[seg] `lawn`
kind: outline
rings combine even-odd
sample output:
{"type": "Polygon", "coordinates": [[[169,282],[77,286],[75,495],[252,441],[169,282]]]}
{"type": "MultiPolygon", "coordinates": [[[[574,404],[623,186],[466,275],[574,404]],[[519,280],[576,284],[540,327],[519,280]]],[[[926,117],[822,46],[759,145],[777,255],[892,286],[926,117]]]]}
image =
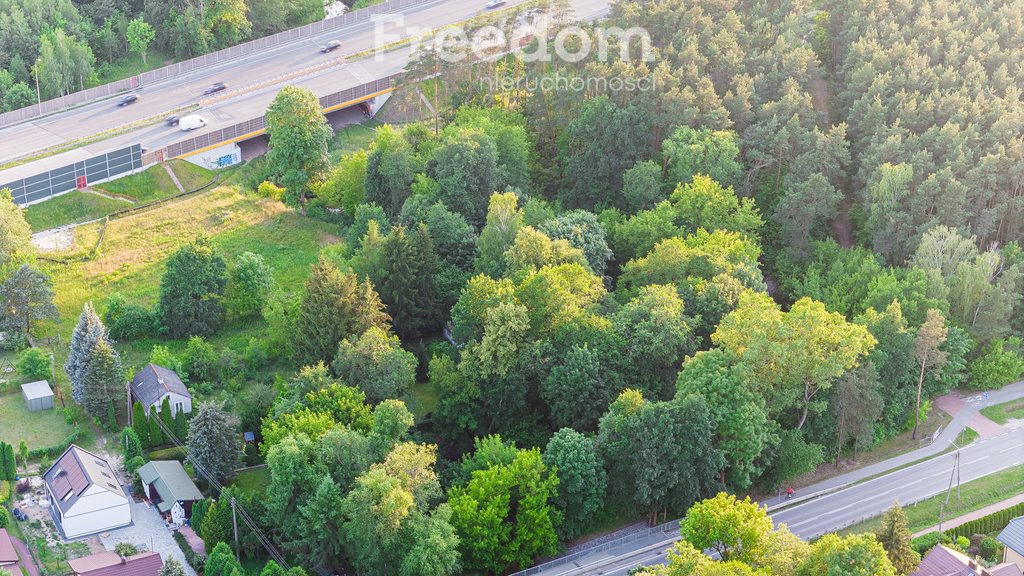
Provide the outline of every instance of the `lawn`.
{"type": "MultiPolygon", "coordinates": [[[[69,336],[84,303],[91,301],[102,311],[106,298],[117,291],[131,302],[153,307],[157,300],[160,281],[168,256],[181,245],[205,233],[230,264],[234,257],[246,250],[261,254],[273,269],[276,283],[282,290],[299,291],[322,246],[336,241],[334,226],[302,216],[278,202],[246,196],[231,187],[218,188],[111,221],[107,224],[103,243],[97,256],[91,260],[66,264],[44,263],[44,270],[53,277],[56,306],[64,320],[59,324],[50,323],[40,331],[40,335],[59,333],[65,338],[69,336]]],[[[226,327],[210,340],[218,344],[223,337],[237,343],[263,334],[266,325],[262,321],[226,327]]],[[[80,226],[75,231],[75,243],[67,254],[84,254],[95,244],[101,223],[80,226]]],[[[134,351],[138,346],[128,343],[118,346],[134,351]]],[[[147,347],[139,354],[148,355],[147,347]]]]}
{"type": "Polygon", "coordinates": [[[409,409],[413,414],[417,422],[421,421],[424,417],[435,409],[438,401],[438,394],[436,388],[429,383],[415,383],[411,388],[403,399],[409,409]]]}
{"type": "Polygon", "coordinates": [[[337,132],[329,145],[331,164],[336,164],[342,156],[351,154],[361,149],[368,148],[375,136],[375,128],[382,123],[375,120],[369,120],[360,124],[353,124],[346,126],[337,132]]]}
{"type": "MultiPolygon", "coordinates": [[[[161,165],[154,165],[142,172],[97,185],[97,188],[109,193],[127,197],[138,203],[145,203],[175,195],[179,193],[165,168],[161,165]]],[[[170,165],[182,186],[187,192],[193,190],[209,182],[213,176],[212,172],[203,168],[182,160],[171,160],[170,165]]]]}
{"type": "Polygon", "coordinates": [[[270,483],[270,469],[267,467],[262,467],[246,470],[235,475],[230,484],[244,492],[254,494],[262,495],[270,483]]]}
{"type": "Polygon", "coordinates": [[[998,424],[1002,425],[1011,419],[1024,419],[1024,399],[1017,399],[1000,404],[984,408],[980,410],[981,414],[998,424]]]}
{"type": "MultiPolygon", "coordinates": [[[[944,513],[944,519],[951,519],[1006,499],[1024,491],[1024,465],[1020,465],[962,484],[961,489],[961,501],[957,501],[954,493],[944,513]]],[[[915,505],[903,508],[908,518],[908,527],[912,533],[928,528],[938,523],[941,504],[946,498],[945,492],[919,502],[915,505]]],[[[844,529],[839,533],[844,534],[870,532],[875,530],[882,524],[880,516],[844,529]]]]}
{"type": "MultiPolygon", "coordinates": [[[[31,206],[27,209],[26,219],[34,231],[45,230],[68,224],[85,222],[98,219],[116,211],[178,194],[177,190],[163,166],[155,165],[139,173],[94,186],[95,190],[120,198],[108,198],[97,194],[74,191],[31,206]]],[[[169,163],[186,191],[194,190],[210,182],[214,175],[211,171],[181,160],[173,160],[169,163]]]]}
{"type": "Polygon", "coordinates": [[[19,389],[0,395],[0,420],[3,424],[0,428],[0,440],[12,445],[16,448],[23,439],[31,450],[56,445],[66,438],[74,428],[66,423],[59,402],[55,400],[56,409],[28,412],[19,389]]]}
{"type": "Polygon", "coordinates": [[[35,232],[53,228],[67,224],[90,221],[101,218],[109,213],[131,206],[130,202],[106,198],[96,194],[73,191],[42,202],[29,206],[25,214],[27,222],[35,232]]]}

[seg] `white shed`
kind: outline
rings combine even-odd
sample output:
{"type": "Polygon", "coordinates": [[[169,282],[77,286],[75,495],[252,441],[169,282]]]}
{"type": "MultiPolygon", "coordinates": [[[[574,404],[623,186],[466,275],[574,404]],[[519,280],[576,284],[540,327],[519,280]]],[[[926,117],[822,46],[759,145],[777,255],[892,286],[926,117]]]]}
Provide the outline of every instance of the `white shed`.
{"type": "Polygon", "coordinates": [[[54,403],[53,392],[47,381],[43,380],[24,384],[21,386],[23,397],[26,403],[28,410],[33,412],[54,408],[54,403]]]}

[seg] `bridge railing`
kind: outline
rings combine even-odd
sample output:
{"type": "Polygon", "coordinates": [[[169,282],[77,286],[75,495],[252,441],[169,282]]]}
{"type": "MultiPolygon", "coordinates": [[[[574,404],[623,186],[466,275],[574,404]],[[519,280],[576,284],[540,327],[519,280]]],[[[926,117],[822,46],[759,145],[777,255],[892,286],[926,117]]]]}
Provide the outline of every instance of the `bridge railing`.
{"type": "Polygon", "coordinates": [[[196,70],[231,60],[263,50],[312,36],[348,25],[366,21],[377,15],[391,13],[424,3],[429,0],[389,0],[382,3],[288,30],[156,69],[134,76],[0,114],[0,127],[5,126],[113,95],[142,86],[171,78],[196,70]]]}

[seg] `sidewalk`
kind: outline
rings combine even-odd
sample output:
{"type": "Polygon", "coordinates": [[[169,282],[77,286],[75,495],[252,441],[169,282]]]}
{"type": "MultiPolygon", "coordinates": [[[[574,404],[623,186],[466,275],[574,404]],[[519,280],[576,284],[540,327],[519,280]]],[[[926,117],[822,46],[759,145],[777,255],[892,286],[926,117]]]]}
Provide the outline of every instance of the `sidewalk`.
{"type": "MultiPolygon", "coordinates": [[[[964,398],[948,395],[936,399],[934,404],[954,417],[935,441],[928,445],[892,458],[845,473],[801,489],[804,495],[792,499],[788,502],[792,504],[811,499],[823,492],[829,492],[853,483],[936,455],[944,451],[963,429],[975,421],[983,430],[976,430],[983,439],[1007,431],[990,420],[979,414],[979,409],[1024,397],[1024,380],[1008,385],[997,391],[973,392],[964,398]],[[978,418],[989,424],[980,423],[978,418]],[[997,433],[993,426],[1000,428],[997,433]]],[[[786,503],[786,497],[782,496],[763,500],[758,502],[771,508],[786,503]]]]}
{"type": "MultiPolygon", "coordinates": [[[[1017,495],[1005,500],[955,518],[952,518],[943,522],[943,529],[948,530],[968,522],[999,511],[1014,505],[1024,502],[1024,494],[1017,495]]],[[[938,524],[912,534],[914,538],[930,532],[939,530],[938,524]]]]}

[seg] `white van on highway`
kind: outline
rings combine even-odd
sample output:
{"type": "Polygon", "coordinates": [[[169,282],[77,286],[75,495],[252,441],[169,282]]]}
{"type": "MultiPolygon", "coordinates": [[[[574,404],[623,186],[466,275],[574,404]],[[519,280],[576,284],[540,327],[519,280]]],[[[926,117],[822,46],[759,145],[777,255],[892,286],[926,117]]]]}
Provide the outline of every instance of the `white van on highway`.
{"type": "Polygon", "coordinates": [[[207,120],[201,116],[193,114],[180,118],[178,121],[179,128],[183,131],[189,131],[206,126],[207,124],[207,120]]]}

